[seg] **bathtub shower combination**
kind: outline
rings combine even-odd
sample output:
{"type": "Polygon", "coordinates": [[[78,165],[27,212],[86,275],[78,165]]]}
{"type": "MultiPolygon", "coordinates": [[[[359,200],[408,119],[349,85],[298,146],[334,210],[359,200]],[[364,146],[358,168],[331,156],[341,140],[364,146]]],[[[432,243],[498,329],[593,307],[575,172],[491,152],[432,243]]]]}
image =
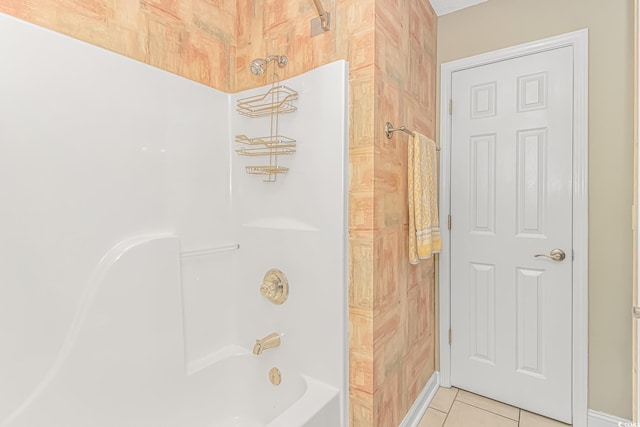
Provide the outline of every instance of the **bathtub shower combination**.
{"type": "MultiPolygon", "coordinates": [[[[273,130],[273,114],[247,114],[246,105],[270,92],[270,86],[234,94],[223,93],[107,51],[0,14],[0,228],[0,427],[346,427],[347,357],[346,295],[346,219],[347,63],[336,62],[281,82],[286,103],[273,130]]],[[[282,66],[280,57],[254,62],[250,67],[282,66]]]]}

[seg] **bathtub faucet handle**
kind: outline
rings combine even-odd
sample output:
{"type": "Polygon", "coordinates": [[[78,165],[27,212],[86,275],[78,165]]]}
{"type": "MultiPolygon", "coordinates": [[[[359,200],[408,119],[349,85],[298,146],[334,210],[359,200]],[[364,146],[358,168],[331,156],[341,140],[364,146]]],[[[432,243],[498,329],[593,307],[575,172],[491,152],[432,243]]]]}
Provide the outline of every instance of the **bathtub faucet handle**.
{"type": "Polygon", "coordinates": [[[281,340],[280,334],[274,332],[261,339],[257,339],[255,343],[253,349],[253,354],[258,355],[262,354],[265,350],[276,347],[280,346],[281,340]]]}
{"type": "Polygon", "coordinates": [[[288,299],[288,282],[286,277],[283,272],[277,269],[270,269],[265,275],[262,283],[260,286],[260,290],[261,294],[274,304],[282,304],[288,299]]]}

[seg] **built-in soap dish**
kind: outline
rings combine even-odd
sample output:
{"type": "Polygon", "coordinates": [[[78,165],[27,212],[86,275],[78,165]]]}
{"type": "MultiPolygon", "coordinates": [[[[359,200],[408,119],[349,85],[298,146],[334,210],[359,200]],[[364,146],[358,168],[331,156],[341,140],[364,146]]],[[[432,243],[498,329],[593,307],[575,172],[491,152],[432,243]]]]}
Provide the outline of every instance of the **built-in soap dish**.
{"type": "Polygon", "coordinates": [[[289,288],[287,279],[284,273],[277,269],[271,269],[264,275],[263,282],[260,287],[260,293],[273,303],[278,305],[283,303],[287,300],[289,288]]]}

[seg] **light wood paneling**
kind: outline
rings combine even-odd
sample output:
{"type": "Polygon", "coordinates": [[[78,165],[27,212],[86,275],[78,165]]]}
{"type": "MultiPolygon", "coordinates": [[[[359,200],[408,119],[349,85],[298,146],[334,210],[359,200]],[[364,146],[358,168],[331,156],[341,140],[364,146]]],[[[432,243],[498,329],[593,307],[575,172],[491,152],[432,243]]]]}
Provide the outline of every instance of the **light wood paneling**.
{"type": "Polygon", "coordinates": [[[233,91],[233,55],[236,37],[235,28],[236,5],[235,0],[191,0],[187,1],[169,0],[7,0],[0,2],[0,11],[53,30],[113,51],[224,91],[233,91]]]}
{"type": "Polygon", "coordinates": [[[408,136],[397,132],[392,139],[387,139],[383,130],[384,122],[390,121],[397,126],[404,125],[431,138],[435,138],[435,64],[436,18],[428,2],[409,0],[376,0],[375,75],[375,155],[374,226],[376,230],[375,249],[380,261],[375,267],[374,282],[374,426],[398,425],[434,371],[435,367],[435,345],[434,260],[424,260],[416,266],[409,265],[408,258],[407,157],[408,136]]]}

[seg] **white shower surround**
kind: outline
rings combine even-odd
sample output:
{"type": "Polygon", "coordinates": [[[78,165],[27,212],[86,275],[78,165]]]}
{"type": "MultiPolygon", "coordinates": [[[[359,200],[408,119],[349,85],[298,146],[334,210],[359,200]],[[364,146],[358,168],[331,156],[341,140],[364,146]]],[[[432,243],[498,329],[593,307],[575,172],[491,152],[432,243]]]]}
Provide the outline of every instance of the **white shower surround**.
{"type": "Polygon", "coordinates": [[[233,151],[233,135],[261,136],[268,132],[268,119],[248,119],[235,113],[235,100],[262,89],[229,95],[96,47],[0,14],[0,193],[0,228],[0,423],[0,427],[213,426],[325,427],[346,426],[347,358],[346,166],[347,128],[347,64],[340,60],[285,82],[300,93],[297,112],[280,116],[280,132],[299,141],[297,154],[279,160],[291,170],[272,185],[244,172],[244,166],[262,159],[238,157],[233,151]],[[268,302],[257,289],[268,268],[283,269],[290,282],[290,299],[279,307],[268,302]],[[255,339],[275,331],[282,334],[282,345],[257,357],[249,353],[255,339]],[[270,366],[281,368],[284,383],[277,388],[267,382],[270,366]]]}

